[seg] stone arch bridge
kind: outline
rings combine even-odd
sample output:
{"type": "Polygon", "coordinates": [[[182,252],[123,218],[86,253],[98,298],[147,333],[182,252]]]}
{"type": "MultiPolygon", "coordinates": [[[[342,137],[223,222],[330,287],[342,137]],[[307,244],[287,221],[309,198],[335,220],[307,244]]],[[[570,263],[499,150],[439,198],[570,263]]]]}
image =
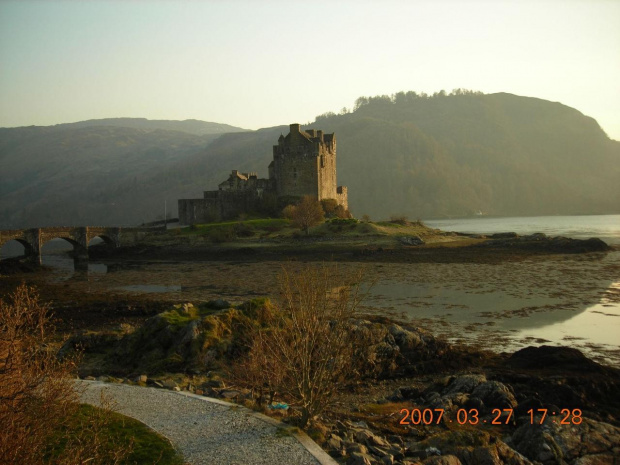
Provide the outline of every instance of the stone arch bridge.
{"type": "Polygon", "coordinates": [[[41,251],[44,244],[52,239],[61,238],[65,240],[73,245],[76,258],[82,260],[88,260],[88,245],[91,240],[96,237],[100,237],[108,246],[115,248],[120,247],[120,238],[121,228],[117,227],[49,227],[45,228],[39,228],[15,230],[0,230],[0,248],[9,241],[14,240],[22,244],[25,249],[25,254],[27,258],[41,264],[41,251]]]}

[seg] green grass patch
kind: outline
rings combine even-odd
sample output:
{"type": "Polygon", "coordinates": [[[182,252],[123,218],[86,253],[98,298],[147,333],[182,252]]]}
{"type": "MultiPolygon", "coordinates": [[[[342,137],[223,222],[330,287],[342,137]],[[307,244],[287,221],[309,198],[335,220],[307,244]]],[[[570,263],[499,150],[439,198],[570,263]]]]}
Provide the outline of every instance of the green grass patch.
{"type": "Polygon", "coordinates": [[[290,220],[278,218],[265,218],[261,219],[257,219],[220,222],[216,223],[198,224],[181,229],[182,234],[191,235],[208,235],[213,232],[224,229],[240,227],[241,226],[256,231],[269,231],[274,232],[286,228],[290,226],[290,220]]]}
{"type": "MultiPolygon", "coordinates": [[[[105,412],[106,421],[99,427],[103,428],[97,432],[99,438],[103,440],[102,447],[107,450],[113,451],[119,448],[128,448],[132,451],[125,459],[120,462],[121,465],[139,464],[184,465],[184,459],[173,447],[167,439],[158,434],[142,423],[136,420],[114,412],[105,412]]],[[[96,434],[87,426],[92,424],[91,419],[95,416],[101,416],[101,410],[89,405],[80,405],[78,411],[71,419],[68,425],[60,432],[53,442],[55,446],[46,453],[46,457],[52,462],[63,454],[71,437],[82,437],[96,434]]]]}
{"type": "Polygon", "coordinates": [[[387,221],[381,221],[383,222],[379,222],[375,223],[376,225],[384,227],[392,228],[396,229],[405,227],[405,226],[400,224],[387,221]]]}

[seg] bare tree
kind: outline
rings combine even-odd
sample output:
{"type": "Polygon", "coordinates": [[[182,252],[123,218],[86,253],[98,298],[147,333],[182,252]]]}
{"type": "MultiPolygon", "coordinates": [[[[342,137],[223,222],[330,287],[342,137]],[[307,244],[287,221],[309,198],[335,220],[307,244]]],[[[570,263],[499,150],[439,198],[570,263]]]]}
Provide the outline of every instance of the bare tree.
{"type": "Polygon", "coordinates": [[[322,413],[332,402],[336,393],[347,383],[352,382],[358,375],[355,364],[353,335],[349,327],[361,300],[360,288],[361,274],[343,277],[334,266],[310,267],[296,273],[284,268],[279,279],[281,292],[280,301],[275,307],[270,321],[256,331],[244,367],[248,372],[248,379],[253,379],[272,394],[277,392],[301,411],[300,426],[304,427],[310,419],[322,413]]]}
{"type": "Polygon", "coordinates": [[[309,196],[304,196],[298,204],[294,206],[287,206],[283,212],[286,217],[292,220],[293,224],[300,229],[304,230],[308,235],[309,231],[309,228],[318,224],[324,221],[324,213],[320,202],[315,197],[309,196]]]}

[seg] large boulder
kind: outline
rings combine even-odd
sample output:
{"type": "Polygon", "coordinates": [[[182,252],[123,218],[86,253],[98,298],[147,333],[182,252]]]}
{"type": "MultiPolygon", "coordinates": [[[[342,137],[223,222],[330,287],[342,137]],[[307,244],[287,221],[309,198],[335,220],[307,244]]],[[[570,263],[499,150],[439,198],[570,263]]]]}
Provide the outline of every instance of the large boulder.
{"type": "Polygon", "coordinates": [[[613,464],[620,455],[620,429],[612,425],[585,418],[578,424],[560,425],[560,417],[552,417],[548,416],[543,425],[526,423],[522,425],[506,440],[507,444],[531,460],[546,465],[567,463],[573,465],[600,464],[598,463],[613,464]]]}
{"type": "Polygon", "coordinates": [[[602,372],[603,370],[599,364],[587,358],[582,352],[577,349],[568,347],[542,345],[538,347],[527,347],[519,350],[510,356],[506,363],[512,368],[529,369],[546,369],[566,371],[591,372],[602,372]]]}

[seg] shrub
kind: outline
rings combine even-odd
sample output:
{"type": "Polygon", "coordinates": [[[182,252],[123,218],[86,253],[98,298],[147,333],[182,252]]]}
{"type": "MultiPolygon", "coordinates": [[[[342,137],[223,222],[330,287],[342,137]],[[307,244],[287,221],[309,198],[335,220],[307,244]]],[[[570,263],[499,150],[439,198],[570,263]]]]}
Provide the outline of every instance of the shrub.
{"type": "Polygon", "coordinates": [[[393,223],[405,226],[406,225],[408,224],[408,220],[407,216],[403,215],[392,215],[390,218],[390,222],[393,223]]]}
{"type": "Polygon", "coordinates": [[[318,224],[324,221],[324,213],[320,203],[315,197],[309,196],[304,196],[300,202],[296,205],[288,205],[283,211],[284,216],[292,221],[294,226],[304,231],[308,234],[309,232],[309,228],[318,224]]]}
{"type": "Polygon", "coordinates": [[[253,335],[248,344],[249,353],[237,363],[237,370],[258,394],[258,403],[262,402],[266,393],[270,402],[277,392],[301,411],[300,426],[304,427],[310,419],[322,413],[334,401],[334,396],[345,384],[353,382],[359,374],[355,365],[353,333],[349,330],[350,319],[354,317],[361,299],[359,291],[360,275],[343,277],[334,266],[308,267],[297,274],[283,268],[279,281],[281,291],[279,302],[273,306],[268,314],[263,314],[264,325],[254,327],[253,335]]]}
{"type": "Polygon", "coordinates": [[[337,216],[336,210],[338,206],[337,200],[333,199],[324,199],[322,200],[321,201],[321,205],[324,212],[326,218],[332,218],[337,216]]]}
{"type": "Polygon", "coordinates": [[[130,452],[128,448],[115,445],[108,448],[99,446],[104,441],[98,433],[109,409],[98,410],[96,415],[88,417],[78,432],[69,436],[63,434],[74,421],[79,406],[77,402],[78,396],[71,378],[75,376],[76,360],[71,358],[59,360],[51,347],[51,327],[48,306],[39,302],[38,295],[34,288],[22,284],[5,300],[0,299],[0,463],[47,464],[46,453],[54,449],[53,445],[60,441],[64,444],[63,452],[54,458],[54,463],[116,463],[130,452]]]}
{"type": "Polygon", "coordinates": [[[342,205],[338,205],[335,209],[335,216],[338,218],[346,219],[350,219],[352,218],[352,214],[346,209],[342,205]]]}

